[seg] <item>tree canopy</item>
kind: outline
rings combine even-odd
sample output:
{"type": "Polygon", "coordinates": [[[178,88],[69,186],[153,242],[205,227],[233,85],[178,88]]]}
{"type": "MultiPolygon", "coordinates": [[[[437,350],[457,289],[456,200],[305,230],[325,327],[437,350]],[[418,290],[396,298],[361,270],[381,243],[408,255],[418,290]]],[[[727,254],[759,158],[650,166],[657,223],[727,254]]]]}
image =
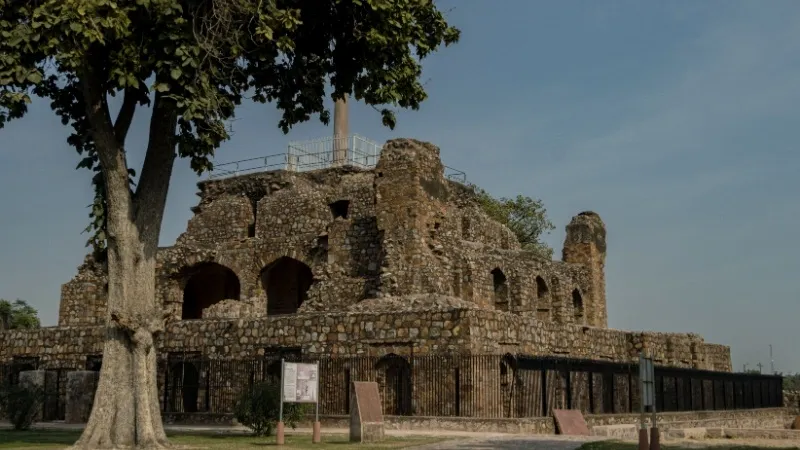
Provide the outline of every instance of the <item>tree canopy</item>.
{"type": "MultiPolygon", "coordinates": [[[[98,232],[89,242],[99,248],[106,246],[106,188],[100,168],[102,157],[96,150],[100,140],[114,140],[122,147],[137,107],[148,105],[153,109],[149,146],[177,145],[178,155],[191,159],[191,166],[197,173],[210,169],[214,150],[230,136],[228,121],[234,117],[235,108],[246,98],[259,102],[273,102],[283,113],[278,126],[286,133],[294,125],[316,116],[327,125],[331,116],[324,103],[328,84],[335,99],[347,95],[380,109],[383,125],[395,127],[394,107],[417,109],[427,95],[420,81],[422,60],[441,45],[457,42],[460,32],[446,23],[442,14],[430,0],[0,0],[0,126],[25,114],[32,95],[50,99],[53,110],[74,130],[68,141],[83,157],[78,166],[93,170],[96,197],[90,213],[90,230],[98,232]],[[121,108],[112,122],[107,101],[108,96],[121,96],[121,108]]],[[[172,163],[163,159],[151,158],[144,167],[134,196],[144,202],[159,172],[171,171],[172,163]]],[[[137,171],[126,168],[133,189],[137,171]]],[[[108,158],[106,166],[119,165],[108,158]]]]}
{"type": "Polygon", "coordinates": [[[0,330],[19,329],[32,329],[39,328],[41,325],[37,310],[31,306],[24,300],[18,299],[12,302],[4,299],[0,299],[0,330]]]}
{"type": "Polygon", "coordinates": [[[472,188],[476,194],[478,202],[486,214],[491,218],[505,225],[515,234],[523,249],[530,251],[545,259],[552,259],[554,250],[540,239],[542,235],[556,228],[547,216],[546,210],[542,200],[520,195],[514,198],[497,198],[473,184],[472,188]]]}

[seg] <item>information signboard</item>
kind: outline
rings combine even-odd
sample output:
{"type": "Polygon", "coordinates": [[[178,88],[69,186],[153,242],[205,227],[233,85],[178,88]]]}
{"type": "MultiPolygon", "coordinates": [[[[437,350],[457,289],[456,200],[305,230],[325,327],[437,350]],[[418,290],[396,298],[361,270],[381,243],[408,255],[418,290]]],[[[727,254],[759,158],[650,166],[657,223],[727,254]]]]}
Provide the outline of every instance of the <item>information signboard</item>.
{"type": "Polygon", "coordinates": [[[318,364],[314,363],[299,363],[283,362],[282,382],[283,402],[288,403],[318,403],[318,364]]]}

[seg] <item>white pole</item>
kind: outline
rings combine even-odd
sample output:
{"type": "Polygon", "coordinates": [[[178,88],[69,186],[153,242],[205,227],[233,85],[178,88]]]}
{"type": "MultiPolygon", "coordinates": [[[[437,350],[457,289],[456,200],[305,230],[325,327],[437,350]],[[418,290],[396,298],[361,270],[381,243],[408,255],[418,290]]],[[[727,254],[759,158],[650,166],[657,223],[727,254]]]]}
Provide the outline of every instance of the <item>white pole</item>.
{"type": "Polygon", "coordinates": [[[284,367],[285,361],[282,357],[281,362],[280,388],[280,395],[279,418],[279,422],[283,422],[283,411],[284,389],[284,367]]]}

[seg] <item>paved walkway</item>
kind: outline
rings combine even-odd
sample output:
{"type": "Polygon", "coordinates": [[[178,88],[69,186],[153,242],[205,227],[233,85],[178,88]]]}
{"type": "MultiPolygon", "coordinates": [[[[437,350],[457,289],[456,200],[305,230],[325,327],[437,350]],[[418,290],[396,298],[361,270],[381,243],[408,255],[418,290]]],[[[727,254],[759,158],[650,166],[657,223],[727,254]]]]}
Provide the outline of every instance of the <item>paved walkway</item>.
{"type": "Polygon", "coordinates": [[[553,436],[530,436],[506,435],[501,437],[495,437],[477,438],[453,441],[416,447],[415,450],[464,450],[469,449],[482,450],[575,450],[583,444],[598,439],[592,438],[553,436]]]}
{"type": "MultiPolygon", "coordinates": [[[[526,436],[514,434],[437,430],[397,430],[387,429],[386,434],[390,436],[432,436],[454,438],[453,441],[414,447],[419,450],[464,450],[468,449],[483,450],[574,450],[584,443],[599,438],[562,436],[526,436]]],[[[244,427],[239,426],[189,425],[181,425],[165,424],[166,431],[176,433],[212,433],[217,434],[224,433],[241,434],[250,432],[244,427]]],[[[33,429],[52,430],[83,430],[84,424],[66,424],[62,422],[35,423],[33,429]]],[[[348,434],[349,430],[345,428],[322,428],[323,434],[344,435],[348,434]]],[[[312,430],[308,428],[286,429],[286,434],[311,434],[312,430]]],[[[10,428],[10,424],[6,422],[0,422],[0,428],[10,428]]]]}

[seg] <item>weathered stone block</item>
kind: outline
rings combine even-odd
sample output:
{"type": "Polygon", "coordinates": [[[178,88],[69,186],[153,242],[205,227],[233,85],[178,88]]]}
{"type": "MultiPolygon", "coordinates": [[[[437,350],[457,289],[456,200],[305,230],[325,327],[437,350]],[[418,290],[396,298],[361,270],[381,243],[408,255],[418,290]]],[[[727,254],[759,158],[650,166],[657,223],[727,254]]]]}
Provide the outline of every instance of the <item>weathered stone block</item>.
{"type": "Polygon", "coordinates": [[[369,443],[383,441],[385,435],[385,425],[382,410],[380,395],[377,382],[353,382],[351,392],[350,435],[350,442],[369,443]]]}
{"type": "Polygon", "coordinates": [[[65,412],[65,422],[69,424],[78,424],[87,422],[92,409],[96,389],[99,377],[99,372],[93,371],[72,371],[67,376],[66,399],[65,412]]]}

